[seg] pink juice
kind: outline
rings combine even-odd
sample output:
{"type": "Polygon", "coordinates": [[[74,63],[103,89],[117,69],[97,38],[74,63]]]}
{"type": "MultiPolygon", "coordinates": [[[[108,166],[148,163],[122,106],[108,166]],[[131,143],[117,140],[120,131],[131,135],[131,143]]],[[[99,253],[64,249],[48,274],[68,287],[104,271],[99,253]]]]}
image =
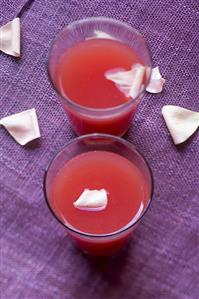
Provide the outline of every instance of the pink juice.
{"type": "Polygon", "coordinates": [[[72,122],[74,129],[79,135],[94,132],[100,132],[118,135],[123,135],[128,129],[130,121],[134,114],[138,104],[138,100],[127,108],[116,111],[113,111],[108,113],[104,112],[107,109],[117,107],[130,101],[131,97],[128,97],[117,88],[114,82],[106,79],[105,74],[108,70],[119,69],[130,70],[135,63],[143,64],[141,59],[138,54],[130,47],[118,41],[110,39],[91,39],[79,42],[66,50],[59,59],[54,76],[54,80],[56,87],[62,95],[81,107],[95,109],[105,109],[101,114],[95,115],[95,114],[74,110],[62,100],[63,104],[72,122]]]}
{"type": "Polygon", "coordinates": [[[148,204],[151,191],[151,187],[138,167],[128,159],[116,153],[101,150],[99,151],[91,151],[80,154],[74,157],[63,165],[53,178],[51,182],[48,194],[51,207],[58,218],[63,223],[69,228],[68,232],[72,237],[80,248],[89,253],[95,255],[108,255],[113,253],[127,242],[134,227],[127,230],[125,228],[130,227],[137,219],[140,215],[137,214],[144,212],[139,208],[142,206],[144,210],[148,204]],[[73,204],[85,189],[105,189],[108,193],[108,203],[106,208],[101,211],[83,211],[76,208],[73,204]],[[115,234],[112,236],[102,236],[106,234],[115,234]]]}

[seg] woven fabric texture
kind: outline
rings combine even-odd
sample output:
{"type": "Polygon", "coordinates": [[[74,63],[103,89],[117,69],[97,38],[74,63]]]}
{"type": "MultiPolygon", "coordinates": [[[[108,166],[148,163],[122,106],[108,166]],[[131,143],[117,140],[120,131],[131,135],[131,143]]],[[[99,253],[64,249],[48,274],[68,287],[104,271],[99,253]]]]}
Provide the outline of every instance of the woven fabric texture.
{"type": "MultiPolygon", "coordinates": [[[[161,115],[161,107],[166,104],[173,104],[199,111],[199,37],[198,33],[199,23],[199,2],[194,0],[89,0],[35,0],[31,7],[25,11],[21,19],[22,37],[22,59],[15,59],[0,52],[0,118],[18,112],[35,107],[38,115],[42,136],[39,142],[23,147],[17,144],[4,129],[0,127],[0,202],[1,206],[0,239],[0,299],[109,299],[199,299],[199,138],[198,132],[183,146],[175,147],[169,135],[161,115]],[[46,68],[48,52],[53,39],[63,26],[75,20],[93,16],[105,16],[115,18],[126,22],[143,33],[151,50],[154,66],[159,65],[162,74],[166,81],[164,91],[156,95],[145,94],[136,115],[135,120],[125,138],[134,144],[144,155],[151,166],[154,176],[155,186],[153,202],[150,209],[137,229],[131,242],[118,256],[105,260],[99,260],[87,257],[74,248],[61,225],[53,218],[46,205],[43,193],[43,177],[45,169],[52,157],[68,141],[75,137],[68,120],[48,79],[46,68]]],[[[0,0],[0,25],[4,24],[16,16],[26,1],[20,0],[0,0]]]]}

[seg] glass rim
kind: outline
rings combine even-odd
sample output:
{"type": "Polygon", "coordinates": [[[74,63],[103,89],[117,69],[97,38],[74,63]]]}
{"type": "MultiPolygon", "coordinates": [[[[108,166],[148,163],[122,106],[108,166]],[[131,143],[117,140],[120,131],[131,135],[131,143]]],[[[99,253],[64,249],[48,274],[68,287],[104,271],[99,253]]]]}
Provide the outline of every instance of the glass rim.
{"type": "Polygon", "coordinates": [[[45,171],[43,179],[43,189],[44,197],[48,207],[52,214],[65,228],[74,233],[80,235],[84,237],[99,238],[113,237],[118,235],[134,227],[141,220],[148,210],[151,204],[153,196],[154,190],[154,180],[152,170],[144,156],[137,150],[135,146],[128,141],[120,137],[108,134],[98,133],[92,133],[94,134],[89,134],[83,135],[73,139],[65,144],[53,157],[50,161],[45,170],[45,171]],[[130,149],[131,150],[135,151],[138,155],[144,162],[146,165],[149,172],[150,177],[151,181],[151,188],[150,197],[146,206],[141,214],[136,221],[128,225],[128,223],[122,228],[116,231],[110,233],[100,234],[87,233],[79,230],[74,227],[72,227],[61,221],[61,219],[57,216],[48,199],[46,184],[48,174],[48,170],[49,172],[51,166],[58,156],[63,153],[63,152],[67,147],[73,143],[76,143],[87,138],[97,138],[95,137],[104,138],[108,138],[119,142],[130,149]]]}
{"type": "Polygon", "coordinates": [[[131,106],[132,103],[136,102],[139,97],[143,96],[144,92],[150,81],[151,76],[152,72],[152,58],[150,49],[146,42],[144,37],[138,30],[131,26],[127,23],[113,18],[103,17],[87,17],[89,18],[84,18],[70,23],[64,26],[62,30],[61,29],[53,40],[49,49],[47,57],[47,74],[50,82],[53,87],[58,95],[72,108],[81,113],[89,112],[92,113],[100,113],[104,112],[110,113],[108,112],[116,113],[120,110],[127,107],[131,106]],[[71,30],[77,25],[80,25],[91,22],[96,22],[100,21],[103,22],[107,22],[121,26],[125,28],[130,32],[140,36],[143,40],[145,46],[148,52],[149,60],[149,74],[148,79],[136,97],[137,98],[132,98],[128,101],[119,105],[113,107],[103,108],[94,108],[81,105],[77,103],[71,99],[66,95],[61,94],[61,93],[54,82],[52,78],[50,70],[50,65],[51,55],[54,46],[63,32],[68,29],[71,30]]]}

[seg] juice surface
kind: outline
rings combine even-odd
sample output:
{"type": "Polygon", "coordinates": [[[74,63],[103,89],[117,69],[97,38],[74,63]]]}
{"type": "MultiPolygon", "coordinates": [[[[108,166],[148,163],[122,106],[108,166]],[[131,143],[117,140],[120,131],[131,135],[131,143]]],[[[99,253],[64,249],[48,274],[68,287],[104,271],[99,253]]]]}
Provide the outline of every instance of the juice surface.
{"type": "Polygon", "coordinates": [[[136,214],[142,201],[145,207],[149,199],[149,195],[150,189],[139,169],[127,159],[115,153],[104,151],[93,151],[81,154],[73,158],[65,164],[63,168],[57,173],[52,182],[50,188],[50,201],[54,211],[62,221],[78,230],[88,233],[99,234],[111,233],[122,228],[130,222],[136,214]],[[108,203],[106,208],[102,211],[82,211],[74,207],[73,203],[85,189],[102,189],[103,187],[108,193],[108,203]]]}
{"type": "Polygon", "coordinates": [[[94,108],[108,108],[120,105],[126,102],[130,99],[115,86],[114,82],[106,79],[105,74],[107,70],[118,69],[130,70],[133,65],[137,63],[143,64],[137,53],[132,49],[126,45],[118,41],[109,39],[91,39],[80,42],[67,50],[60,59],[56,69],[55,80],[57,86],[61,93],[73,101],[83,106],[94,108]]]}

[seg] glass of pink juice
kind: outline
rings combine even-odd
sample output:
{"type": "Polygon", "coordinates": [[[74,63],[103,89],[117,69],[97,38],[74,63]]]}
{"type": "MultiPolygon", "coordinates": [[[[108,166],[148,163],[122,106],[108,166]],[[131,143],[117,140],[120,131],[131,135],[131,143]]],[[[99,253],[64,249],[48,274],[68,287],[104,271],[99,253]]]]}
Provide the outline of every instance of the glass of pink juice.
{"type": "Polygon", "coordinates": [[[79,137],[68,143],[54,158],[47,169],[44,180],[44,190],[47,203],[51,211],[60,223],[64,225],[68,233],[80,249],[89,254],[97,256],[104,256],[111,255],[117,252],[123,245],[127,243],[132,233],[150,205],[153,189],[152,175],[150,169],[145,160],[132,144],[118,137],[106,134],[92,134],[79,137]],[[108,202],[106,206],[103,210],[81,210],[77,209],[74,203],[85,189],[94,190],[106,189],[108,202]]]}
{"type": "Polygon", "coordinates": [[[97,18],[90,18],[74,22],[63,29],[56,38],[51,48],[48,63],[48,71],[50,79],[55,89],[60,97],[61,102],[71,122],[74,131],[79,135],[93,133],[107,133],[121,136],[127,131],[150,78],[151,70],[151,60],[148,48],[143,37],[139,32],[128,25],[113,19],[99,17],[97,18]],[[137,95],[133,98],[120,89],[113,81],[107,79],[105,74],[109,71],[116,70],[128,71],[134,66],[138,64],[144,66],[146,70],[144,74],[142,84],[137,95]]]}

